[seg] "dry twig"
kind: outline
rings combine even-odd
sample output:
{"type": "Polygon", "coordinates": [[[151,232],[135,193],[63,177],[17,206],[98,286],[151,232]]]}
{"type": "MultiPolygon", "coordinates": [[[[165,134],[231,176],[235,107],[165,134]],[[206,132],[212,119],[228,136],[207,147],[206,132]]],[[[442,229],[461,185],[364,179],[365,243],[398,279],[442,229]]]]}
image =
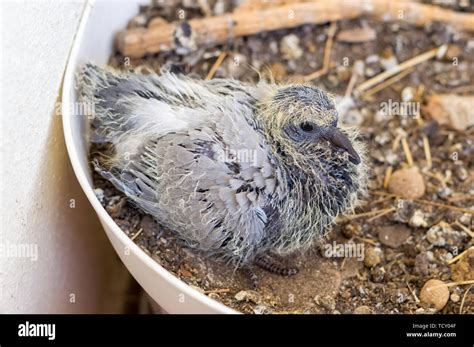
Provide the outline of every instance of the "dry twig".
{"type": "Polygon", "coordinates": [[[430,168],[432,167],[432,160],[430,146],[428,137],[425,135],[422,136],[425,156],[427,161],[427,167],[430,168]]]}
{"type": "Polygon", "coordinates": [[[430,50],[412,58],[405,61],[397,65],[391,69],[383,72],[379,74],[359,85],[356,89],[357,92],[362,92],[374,86],[392,76],[400,72],[433,58],[438,55],[440,51],[446,49],[445,45],[430,50]]]}
{"type": "MultiPolygon", "coordinates": [[[[412,201],[422,204],[430,205],[444,208],[451,209],[461,212],[467,213],[473,215],[474,215],[474,210],[471,210],[459,207],[435,202],[421,199],[412,199],[412,201]]],[[[383,192],[374,191],[370,192],[370,193],[374,195],[391,196],[392,198],[401,199],[401,197],[397,195],[383,192]]]]}
{"type": "Polygon", "coordinates": [[[407,140],[406,137],[402,137],[401,140],[402,145],[407,161],[409,167],[413,166],[414,163],[412,154],[407,140]]]}
{"type": "Polygon", "coordinates": [[[302,81],[307,82],[316,79],[324,75],[329,71],[330,67],[330,58],[335,34],[337,27],[337,22],[332,22],[329,28],[328,32],[328,36],[325,47],[324,54],[323,63],[323,67],[319,70],[307,75],[302,76],[302,81]]]}
{"type": "Polygon", "coordinates": [[[217,70],[220,66],[225,58],[227,54],[225,51],[222,51],[211,68],[206,77],[205,80],[209,80],[212,79],[217,70]]]}
{"type": "Polygon", "coordinates": [[[143,232],[143,228],[140,228],[131,238],[132,242],[133,241],[143,232]]]}
{"type": "Polygon", "coordinates": [[[456,262],[466,255],[468,251],[474,249],[474,246],[471,247],[465,250],[461,253],[446,262],[448,263],[446,264],[450,265],[456,262]]]}
{"type": "Polygon", "coordinates": [[[383,186],[385,189],[387,188],[391,178],[393,172],[393,168],[394,167],[390,166],[386,169],[384,180],[383,182],[383,186]]]}
{"type": "Polygon", "coordinates": [[[363,95],[364,98],[368,98],[373,95],[388,87],[394,83],[395,83],[403,78],[415,70],[414,68],[409,68],[392,77],[381,83],[365,91],[363,95]]]}
{"type": "Polygon", "coordinates": [[[462,312],[464,305],[466,297],[469,292],[473,286],[474,285],[470,285],[467,289],[463,296],[460,307],[459,314],[462,314],[462,312]]]}
{"type": "Polygon", "coordinates": [[[220,44],[237,37],[255,34],[259,32],[295,27],[305,24],[319,24],[337,20],[354,18],[363,15],[372,15],[379,18],[397,20],[402,19],[417,25],[425,25],[430,22],[441,21],[465,30],[474,31],[474,15],[469,13],[461,13],[441,8],[436,6],[407,1],[377,0],[350,0],[341,2],[316,0],[311,2],[301,2],[293,3],[254,10],[242,10],[218,16],[193,19],[182,22],[165,23],[159,19],[151,21],[148,28],[133,28],[120,32],[117,36],[116,42],[118,50],[125,56],[133,58],[140,58],[147,54],[176,49],[182,42],[178,39],[180,34],[185,36],[186,40],[192,40],[196,46],[220,44]],[[400,18],[401,13],[405,18],[400,18]]]}
{"type": "Polygon", "coordinates": [[[396,208],[393,207],[382,211],[378,214],[368,219],[367,222],[371,222],[376,219],[385,215],[393,212],[396,211],[396,208]]]}

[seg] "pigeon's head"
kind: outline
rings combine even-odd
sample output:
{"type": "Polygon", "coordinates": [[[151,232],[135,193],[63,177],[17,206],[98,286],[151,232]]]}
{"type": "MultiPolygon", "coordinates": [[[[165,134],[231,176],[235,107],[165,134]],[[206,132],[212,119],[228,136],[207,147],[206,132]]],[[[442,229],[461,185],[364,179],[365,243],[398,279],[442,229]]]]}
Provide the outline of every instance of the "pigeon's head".
{"type": "Polygon", "coordinates": [[[277,86],[273,84],[264,89],[255,115],[270,150],[272,159],[281,172],[282,192],[280,196],[284,202],[280,206],[279,213],[285,217],[285,226],[286,234],[279,239],[275,248],[281,252],[286,252],[288,245],[311,245],[313,241],[325,233],[338,214],[357,204],[359,194],[364,192],[367,178],[367,167],[364,154],[364,146],[358,138],[356,130],[352,128],[347,128],[340,124],[334,100],[329,94],[316,87],[301,85],[277,86]]]}
{"type": "Polygon", "coordinates": [[[361,158],[354,146],[350,137],[344,130],[339,127],[338,116],[333,98],[325,92],[318,88],[300,85],[277,88],[269,101],[266,120],[270,123],[274,138],[279,140],[280,144],[292,153],[298,153],[305,156],[318,153],[329,152],[339,156],[345,156],[349,162],[355,165],[360,164],[361,158]]]}
{"type": "Polygon", "coordinates": [[[302,85],[292,85],[288,86],[275,87],[268,93],[259,110],[259,117],[265,131],[266,138],[272,149],[273,155],[287,174],[296,183],[302,182],[313,183],[311,189],[318,189],[317,195],[324,191],[340,197],[338,203],[344,205],[350,194],[358,191],[363,184],[367,168],[363,160],[363,145],[357,138],[357,133],[354,129],[342,127],[339,121],[334,100],[329,94],[315,87],[302,85]]]}

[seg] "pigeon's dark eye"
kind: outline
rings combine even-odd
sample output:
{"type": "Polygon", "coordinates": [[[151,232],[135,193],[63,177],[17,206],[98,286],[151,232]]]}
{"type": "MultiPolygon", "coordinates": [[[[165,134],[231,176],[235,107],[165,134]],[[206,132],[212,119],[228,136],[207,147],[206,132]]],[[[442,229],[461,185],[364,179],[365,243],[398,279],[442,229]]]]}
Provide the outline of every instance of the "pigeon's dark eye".
{"type": "Polygon", "coordinates": [[[305,132],[312,132],[314,131],[316,127],[313,123],[308,122],[304,122],[300,124],[300,128],[305,132]]]}

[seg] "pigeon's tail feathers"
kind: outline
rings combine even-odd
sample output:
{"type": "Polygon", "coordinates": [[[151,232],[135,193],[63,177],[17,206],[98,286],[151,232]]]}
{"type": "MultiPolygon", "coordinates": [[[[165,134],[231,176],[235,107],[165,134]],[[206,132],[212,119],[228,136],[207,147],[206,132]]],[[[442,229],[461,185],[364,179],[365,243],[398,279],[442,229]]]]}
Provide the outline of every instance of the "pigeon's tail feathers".
{"type": "Polygon", "coordinates": [[[140,145],[150,138],[164,135],[170,132],[176,132],[199,126],[211,112],[205,112],[201,96],[205,100],[211,100],[214,95],[201,82],[188,78],[164,71],[159,75],[154,74],[144,75],[132,72],[120,72],[107,67],[103,68],[91,63],[87,63],[82,66],[79,75],[80,94],[82,101],[92,106],[92,124],[95,134],[94,138],[101,142],[110,142],[121,147],[121,151],[132,152],[140,145]]]}
{"type": "Polygon", "coordinates": [[[160,211],[157,203],[156,186],[157,182],[153,178],[142,172],[142,168],[138,165],[134,165],[131,162],[128,168],[118,167],[109,167],[103,165],[104,163],[94,159],[93,164],[96,172],[113,184],[115,188],[122,192],[135,204],[140,208],[144,210],[148,213],[154,216],[160,216],[160,211]]]}
{"type": "Polygon", "coordinates": [[[146,90],[137,74],[137,78],[132,78],[124,73],[119,73],[107,68],[103,68],[91,63],[84,64],[79,73],[79,85],[82,102],[87,103],[92,111],[92,124],[95,129],[96,137],[105,141],[114,142],[114,139],[126,132],[135,128],[137,124],[136,120],[133,116],[133,105],[130,101],[137,97],[140,97],[140,93],[146,94],[146,90]]]}

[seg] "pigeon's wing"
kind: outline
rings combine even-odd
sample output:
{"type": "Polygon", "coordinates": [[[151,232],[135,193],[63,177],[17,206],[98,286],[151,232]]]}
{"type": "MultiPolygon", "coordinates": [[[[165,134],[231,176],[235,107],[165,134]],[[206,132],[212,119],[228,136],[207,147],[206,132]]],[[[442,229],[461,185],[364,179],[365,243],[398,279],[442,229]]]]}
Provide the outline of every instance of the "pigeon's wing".
{"type": "Polygon", "coordinates": [[[149,141],[138,156],[121,169],[116,168],[109,171],[101,171],[102,175],[111,181],[141,208],[152,215],[162,223],[177,231],[179,235],[201,249],[235,255],[237,261],[244,261],[256,252],[256,248],[263,245],[265,237],[266,214],[263,208],[277,191],[276,177],[265,146],[256,130],[241,115],[221,114],[217,121],[201,127],[178,133],[170,133],[149,141]]]}

